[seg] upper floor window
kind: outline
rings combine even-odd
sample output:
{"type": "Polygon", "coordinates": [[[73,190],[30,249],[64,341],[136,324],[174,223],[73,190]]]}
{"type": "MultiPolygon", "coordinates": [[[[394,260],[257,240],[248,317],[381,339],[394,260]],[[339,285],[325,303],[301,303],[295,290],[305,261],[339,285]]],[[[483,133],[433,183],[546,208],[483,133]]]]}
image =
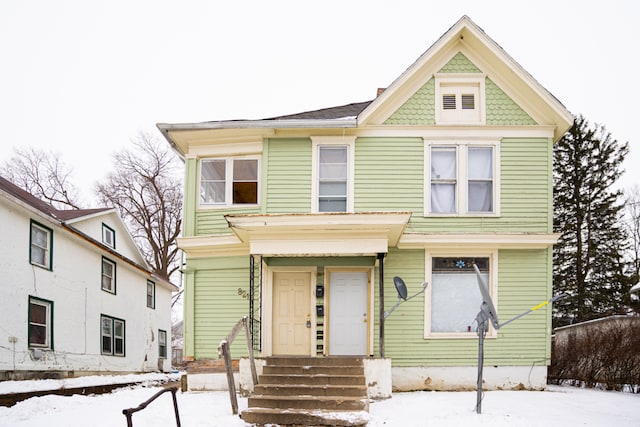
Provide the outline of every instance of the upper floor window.
{"type": "Polygon", "coordinates": [[[200,204],[209,206],[254,205],[258,204],[259,180],[259,158],[228,158],[226,159],[202,159],[200,163],[200,204]]]}
{"type": "Polygon", "coordinates": [[[124,320],[105,315],[101,315],[101,353],[105,355],[125,356],[125,322],[124,320]]]}
{"type": "Polygon", "coordinates": [[[53,349],[53,332],[52,328],[53,322],[53,302],[35,297],[29,297],[29,302],[28,315],[29,323],[28,336],[29,348],[53,349]]]}
{"type": "Polygon", "coordinates": [[[313,137],[313,171],[314,175],[312,211],[317,212],[351,212],[353,208],[353,176],[354,164],[353,155],[355,138],[327,137],[313,137]]]}
{"type": "Polygon", "coordinates": [[[484,94],[484,75],[475,73],[471,74],[452,74],[447,73],[436,75],[436,124],[485,124],[484,94]]]}
{"type": "Polygon", "coordinates": [[[108,246],[112,248],[115,248],[115,230],[105,224],[102,224],[102,242],[108,246]]]}
{"type": "Polygon", "coordinates": [[[449,143],[435,144],[427,144],[427,151],[429,172],[424,174],[428,179],[426,187],[429,193],[425,199],[428,204],[424,210],[430,214],[447,214],[451,215],[466,214],[488,215],[498,213],[499,195],[496,190],[499,186],[497,185],[498,169],[497,155],[498,147],[497,143],[490,144],[484,143],[453,144],[449,143]]]}
{"type": "Polygon", "coordinates": [[[102,260],[101,285],[102,290],[115,294],[116,292],[116,264],[108,259],[103,257],[102,260]]]}
{"type": "Polygon", "coordinates": [[[52,254],[53,234],[52,230],[39,224],[34,221],[31,221],[30,228],[30,263],[49,270],[52,270],[52,254]]]}
{"type": "Polygon", "coordinates": [[[147,280],[146,293],[146,303],[148,308],[155,308],[155,284],[152,280],[147,280]]]}

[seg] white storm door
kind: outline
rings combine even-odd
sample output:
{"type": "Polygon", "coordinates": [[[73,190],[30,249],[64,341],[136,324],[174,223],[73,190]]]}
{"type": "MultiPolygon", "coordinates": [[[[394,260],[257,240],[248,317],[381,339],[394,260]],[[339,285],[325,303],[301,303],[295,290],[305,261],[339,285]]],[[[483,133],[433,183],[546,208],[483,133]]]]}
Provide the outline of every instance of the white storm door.
{"type": "Polygon", "coordinates": [[[330,355],[367,355],[369,317],[368,302],[368,272],[330,272],[329,277],[329,314],[328,343],[330,355]]]}
{"type": "Polygon", "coordinates": [[[311,275],[307,272],[279,272],[273,274],[273,336],[272,355],[309,355],[311,346],[311,290],[311,275]]]}

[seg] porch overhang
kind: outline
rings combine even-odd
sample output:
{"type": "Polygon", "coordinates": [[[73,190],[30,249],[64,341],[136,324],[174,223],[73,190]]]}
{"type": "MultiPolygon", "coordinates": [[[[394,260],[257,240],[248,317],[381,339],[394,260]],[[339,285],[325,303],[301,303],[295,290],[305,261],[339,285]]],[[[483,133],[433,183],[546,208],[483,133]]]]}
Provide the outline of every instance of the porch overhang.
{"type": "Polygon", "coordinates": [[[256,255],[275,256],[368,256],[388,252],[388,248],[397,245],[411,216],[411,212],[365,212],[361,213],[275,214],[225,215],[229,226],[241,242],[249,245],[250,253],[256,255]]]}

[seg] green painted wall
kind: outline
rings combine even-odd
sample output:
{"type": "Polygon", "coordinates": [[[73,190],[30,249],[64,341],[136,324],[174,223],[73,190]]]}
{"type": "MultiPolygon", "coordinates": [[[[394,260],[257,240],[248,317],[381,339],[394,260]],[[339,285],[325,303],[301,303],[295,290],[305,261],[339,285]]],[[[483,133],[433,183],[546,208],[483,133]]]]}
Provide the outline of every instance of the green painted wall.
{"type": "Polygon", "coordinates": [[[422,138],[358,138],[355,145],[354,202],[354,208],[356,212],[376,211],[410,211],[420,215],[423,211],[423,196],[424,180],[423,176],[424,154],[424,144],[422,138]]]}
{"type": "MultiPolygon", "coordinates": [[[[435,79],[431,78],[395,112],[385,121],[385,125],[417,125],[430,126],[435,125],[435,79]]],[[[536,125],[535,121],[494,83],[488,76],[485,81],[486,124],[495,126],[506,125],[536,125]]],[[[461,53],[457,53],[438,73],[478,73],[482,72],[461,53]]]]}
{"type": "MultiPolygon", "coordinates": [[[[234,326],[241,318],[249,313],[249,301],[245,294],[249,292],[249,257],[221,257],[194,260],[187,262],[187,270],[194,270],[193,299],[193,353],[196,359],[203,359],[218,358],[218,348],[220,341],[226,337],[234,326]]],[[[248,355],[244,334],[239,334],[231,348],[233,359],[248,355]]]]}
{"type": "Polygon", "coordinates": [[[267,141],[269,153],[268,159],[262,159],[266,166],[267,180],[268,186],[266,200],[266,208],[268,213],[293,213],[310,212],[311,208],[312,162],[312,144],[310,139],[271,139],[267,141]]]}
{"type": "MultiPolygon", "coordinates": [[[[423,339],[424,313],[424,297],[420,296],[402,305],[385,320],[385,357],[391,357],[394,366],[468,366],[477,364],[477,338],[463,339],[423,339]]],[[[500,250],[499,255],[498,313],[501,321],[505,321],[549,298],[548,277],[550,266],[547,250],[500,250]]],[[[543,308],[499,330],[497,339],[490,338],[485,341],[485,365],[531,365],[535,363],[543,366],[548,363],[549,345],[545,332],[550,327],[548,309],[543,308]]],[[[424,251],[390,251],[385,261],[385,308],[395,304],[396,295],[392,280],[395,275],[401,276],[407,283],[410,295],[418,291],[424,276],[424,251]]],[[[469,314],[472,321],[477,312],[469,314]]],[[[376,335],[376,353],[378,344],[376,335]]],[[[376,322],[376,332],[379,326],[376,322]]]]}

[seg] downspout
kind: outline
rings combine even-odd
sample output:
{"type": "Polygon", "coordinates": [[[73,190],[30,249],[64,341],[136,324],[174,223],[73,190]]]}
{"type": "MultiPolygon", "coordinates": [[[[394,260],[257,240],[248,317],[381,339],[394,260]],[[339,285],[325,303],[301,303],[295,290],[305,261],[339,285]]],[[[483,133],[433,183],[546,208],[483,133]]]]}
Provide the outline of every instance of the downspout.
{"type": "Polygon", "coordinates": [[[385,253],[378,253],[377,257],[379,264],[379,349],[380,357],[383,358],[385,357],[384,330],[385,317],[384,315],[385,311],[384,306],[384,261],[385,253]]]}

